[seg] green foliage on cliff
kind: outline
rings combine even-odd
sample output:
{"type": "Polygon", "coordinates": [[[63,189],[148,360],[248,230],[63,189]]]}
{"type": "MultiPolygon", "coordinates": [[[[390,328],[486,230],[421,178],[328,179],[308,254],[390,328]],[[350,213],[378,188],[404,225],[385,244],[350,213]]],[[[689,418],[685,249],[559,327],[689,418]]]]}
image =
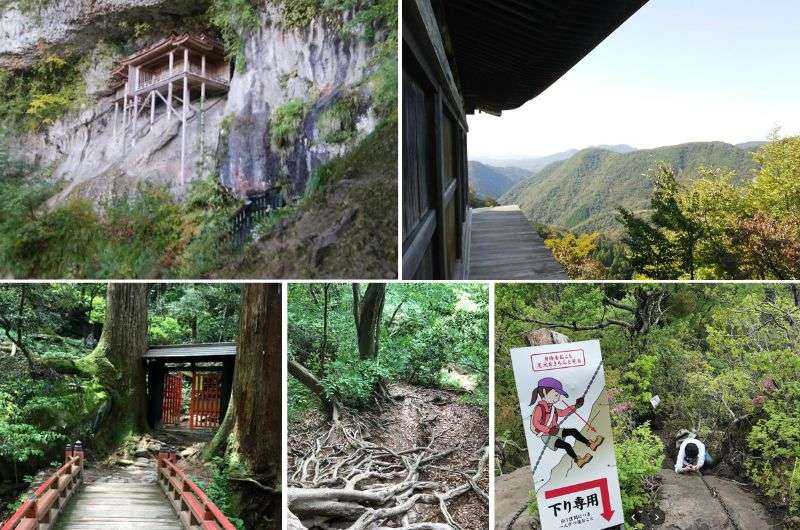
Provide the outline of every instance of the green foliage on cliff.
{"type": "Polygon", "coordinates": [[[275,109],[272,114],[271,127],[271,144],[273,149],[277,151],[288,150],[292,147],[299,134],[299,130],[306,112],[305,102],[300,99],[291,99],[275,109]]]}
{"type": "Polygon", "coordinates": [[[230,58],[234,59],[238,70],[242,71],[245,67],[246,59],[244,53],[244,45],[243,34],[257,26],[259,21],[257,12],[252,0],[212,0],[208,12],[211,23],[219,30],[230,58]]]}
{"type": "Polygon", "coordinates": [[[355,135],[357,118],[359,113],[359,102],[356,95],[343,95],[322,113],[317,123],[321,138],[328,143],[339,144],[346,143],[353,139],[355,135]]]}
{"type": "Polygon", "coordinates": [[[78,107],[87,101],[82,71],[84,67],[82,62],[73,56],[61,57],[54,55],[46,55],[28,70],[19,72],[0,70],[0,90],[5,95],[0,104],[0,123],[12,130],[32,130],[51,125],[68,111],[78,107]]]}

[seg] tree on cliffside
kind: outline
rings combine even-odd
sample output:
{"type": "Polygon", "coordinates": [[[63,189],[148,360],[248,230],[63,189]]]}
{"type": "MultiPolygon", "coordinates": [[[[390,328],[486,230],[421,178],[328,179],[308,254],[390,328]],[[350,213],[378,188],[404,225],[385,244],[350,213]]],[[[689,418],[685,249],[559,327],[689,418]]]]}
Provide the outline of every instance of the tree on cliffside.
{"type": "Polygon", "coordinates": [[[281,519],[279,486],[281,453],[282,346],[281,299],[280,286],[276,284],[248,284],[243,289],[237,355],[231,400],[222,425],[205,452],[208,458],[224,449],[233,487],[234,503],[249,528],[279,528],[281,519]]]}

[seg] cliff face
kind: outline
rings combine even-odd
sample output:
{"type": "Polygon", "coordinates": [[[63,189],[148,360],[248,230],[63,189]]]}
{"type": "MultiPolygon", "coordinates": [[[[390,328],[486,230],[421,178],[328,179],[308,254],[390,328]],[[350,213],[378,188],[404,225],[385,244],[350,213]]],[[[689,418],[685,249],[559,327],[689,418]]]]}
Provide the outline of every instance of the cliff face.
{"type": "Polygon", "coordinates": [[[67,114],[46,129],[14,138],[16,155],[42,166],[52,166],[54,178],[66,180],[66,187],[52,202],[57,203],[76,192],[99,201],[133,189],[143,182],[167,186],[176,198],[184,195],[190,182],[212,174],[238,195],[251,194],[278,184],[292,194],[301,194],[317,166],[342,154],[376,127],[368,79],[373,45],[357,35],[345,36],[341,29],[355,14],[344,12],[338,20],[320,18],[301,30],[286,27],[281,7],[272,3],[258,9],[258,27],[243,32],[245,65],[240,65],[232,77],[228,96],[209,100],[202,129],[197,111],[190,111],[187,132],[186,184],[180,184],[181,121],[158,119],[151,127],[147,111],[138,117],[136,142],[114,134],[114,107],[106,85],[112,67],[121,56],[119,48],[108,44],[109,39],[128,39],[134,47],[146,45],[173,31],[186,31],[183,22],[203,15],[207,5],[193,0],[53,0],[38,13],[24,14],[14,2],[0,3],[0,68],[27,68],[44,54],[70,50],[85,61],[86,92],[92,102],[67,114]],[[290,119],[280,124],[281,133],[275,131],[284,107],[291,107],[290,119]],[[132,37],[137,24],[150,28],[146,36],[132,37]]]}
{"type": "MultiPolygon", "coordinates": [[[[324,111],[352,93],[359,102],[366,102],[357,114],[355,124],[358,135],[362,137],[374,129],[375,119],[369,110],[369,90],[365,83],[372,51],[372,43],[360,38],[342,38],[338,29],[325,20],[315,20],[307,30],[289,31],[283,28],[280,9],[272,5],[261,12],[259,27],[248,35],[246,42],[246,68],[234,75],[226,106],[226,115],[233,117],[226,147],[221,158],[220,177],[225,185],[241,191],[258,189],[283,178],[288,180],[294,192],[300,192],[314,168],[345,151],[345,145],[327,142],[319,125],[324,111]],[[272,117],[278,108],[290,101],[303,101],[306,108],[294,144],[285,150],[276,149],[271,140],[273,125],[272,117]]],[[[344,25],[354,14],[345,12],[337,23],[344,25]]]]}

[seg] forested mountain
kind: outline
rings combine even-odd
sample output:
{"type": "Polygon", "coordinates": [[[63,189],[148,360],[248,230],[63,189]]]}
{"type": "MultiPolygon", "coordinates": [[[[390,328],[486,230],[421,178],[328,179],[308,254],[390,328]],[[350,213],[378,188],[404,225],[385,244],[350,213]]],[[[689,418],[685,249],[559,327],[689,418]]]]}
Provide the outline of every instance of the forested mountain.
{"type": "Polygon", "coordinates": [[[500,198],[502,204],[518,204],[532,221],[577,231],[600,231],[611,234],[619,233],[621,228],[615,219],[615,210],[619,205],[634,212],[647,208],[653,187],[650,171],[658,162],[665,162],[673,167],[680,180],[689,180],[700,166],[731,169],[736,173],[736,182],[741,182],[750,176],[756,165],[749,150],[721,142],[683,144],[627,153],[617,153],[601,148],[584,149],[568,160],[551,164],[532,178],[519,183],[500,198]]]}
{"type": "Polygon", "coordinates": [[[531,177],[531,172],[522,168],[512,167],[500,167],[492,166],[475,161],[469,161],[469,184],[478,196],[497,199],[519,182],[527,177],[531,177]]]}
{"type": "MultiPolygon", "coordinates": [[[[520,158],[519,159],[481,158],[480,162],[488,165],[504,167],[514,167],[524,169],[530,174],[535,173],[543,169],[552,163],[569,159],[581,150],[575,148],[544,156],[520,158]]],[[[626,144],[604,145],[591,146],[591,148],[605,149],[611,151],[619,153],[627,153],[636,151],[636,148],[626,144]]]]}

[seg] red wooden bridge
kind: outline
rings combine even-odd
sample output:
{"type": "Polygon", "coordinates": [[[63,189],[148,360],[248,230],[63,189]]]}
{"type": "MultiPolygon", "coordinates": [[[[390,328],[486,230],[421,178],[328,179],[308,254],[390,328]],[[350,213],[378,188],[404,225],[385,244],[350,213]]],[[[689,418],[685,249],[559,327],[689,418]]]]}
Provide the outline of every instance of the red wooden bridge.
{"type": "Polygon", "coordinates": [[[100,483],[84,485],[84,451],[81,442],[66,446],[65,463],[37,489],[2,526],[0,530],[86,530],[98,529],[129,530],[237,530],[234,526],[198,486],[176,465],[177,459],[176,448],[169,446],[162,447],[156,460],[158,484],[100,483]]]}

